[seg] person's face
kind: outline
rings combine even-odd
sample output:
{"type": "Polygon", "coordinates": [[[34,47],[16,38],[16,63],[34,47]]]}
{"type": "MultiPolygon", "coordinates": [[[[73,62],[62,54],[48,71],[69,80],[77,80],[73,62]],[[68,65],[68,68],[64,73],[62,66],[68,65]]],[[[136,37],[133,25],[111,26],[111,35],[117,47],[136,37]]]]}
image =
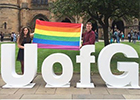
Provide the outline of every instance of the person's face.
{"type": "Polygon", "coordinates": [[[28,29],[26,28],[24,28],[24,35],[27,35],[28,31],[28,29]]]}
{"type": "Polygon", "coordinates": [[[87,33],[88,32],[92,29],[92,25],[88,24],[86,26],[87,33]]]}

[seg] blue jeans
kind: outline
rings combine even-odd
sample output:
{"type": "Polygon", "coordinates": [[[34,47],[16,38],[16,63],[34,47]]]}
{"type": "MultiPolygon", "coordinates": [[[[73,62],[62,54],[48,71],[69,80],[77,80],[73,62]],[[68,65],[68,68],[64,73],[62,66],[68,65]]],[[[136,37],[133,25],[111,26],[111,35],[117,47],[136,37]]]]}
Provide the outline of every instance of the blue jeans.
{"type": "Polygon", "coordinates": [[[117,37],[117,43],[120,43],[120,39],[121,38],[117,37]]]}

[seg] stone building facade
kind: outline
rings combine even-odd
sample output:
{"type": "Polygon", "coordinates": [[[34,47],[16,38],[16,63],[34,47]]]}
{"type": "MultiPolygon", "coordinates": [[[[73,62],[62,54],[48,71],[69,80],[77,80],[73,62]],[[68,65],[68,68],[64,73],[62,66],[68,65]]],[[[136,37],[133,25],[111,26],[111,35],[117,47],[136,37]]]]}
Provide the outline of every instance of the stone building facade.
{"type": "MultiPolygon", "coordinates": [[[[32,32],[34,31],[35,21],[36,19],[45,20],[43,21],[60,22],[66,22],[77,23],[81,23],[85,24],[87,21],[91,21],[93,24],[93,30],[96,29],[98,30],[99,36],[101,39],[103,36],[103,31],[101,26],[95,20],[91,20],[91,18],[86,19],[86,20],[81,18],[65,16],[60,18],[53,17],[55,16],[48,10],[48,4],[49,0],[0,0],[0,33],[1,31],[4,32],[6,34],[13,32],[14,32],[18,33],[23,26],[27,26],[31,28],[32,32]]],[[[138,19],[134,18],[130,20],[126,18],[122,18],[118,20],[117,21],[110,18],[109,24],[110,28],[117,28],[121,30],[126,34],[130,31],[130,29],[139,30],[140,30],[140,19],[138,19]]],[[[126,36],[128,35],[124,35],[126,36]]]]}

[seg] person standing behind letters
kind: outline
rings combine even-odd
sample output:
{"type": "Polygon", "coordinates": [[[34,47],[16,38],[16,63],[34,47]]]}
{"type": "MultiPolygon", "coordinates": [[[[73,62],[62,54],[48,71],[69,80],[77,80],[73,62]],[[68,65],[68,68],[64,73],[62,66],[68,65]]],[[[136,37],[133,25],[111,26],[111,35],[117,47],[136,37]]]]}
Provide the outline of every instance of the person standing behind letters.
{"type": "Polygon", "coordinates": [[[1,42],[2,42],[4,37],[4,33],[2,31],[1,33],[1,42]]]}
{"type": "Polygon", "coordinates": [[[13,37],[13,42],[16,42],[16,34],[14,32],[13,37]]]}
{"type": "Polygon", "coordinates": [[[13,43],[13,36],[14,32],[12,32],[11,35],[11,40],[13,43]]]}
{"type": "Polygon", "coordinates": [[[83,41],[82,46],[90,44],[95,44],[95,33],[96,32],[92,31],[92,23],[90,22],[89,21],[86,25],[86,32],[82,34],[82,37],[83,41]]]}
{"type": "Polygon", "coordinates": [[[18,39],[17,40],[17,45],[19,49],[18,53],[17,60],[20,61],[21,65],[21,69],[23,75],[24,73],[24,44],[29,43],[31,43],[31,38],[32,38],[34,34],[30,34],[30,29],[26,27],[24,27],[21,31],[21,32],[18,39]]]}

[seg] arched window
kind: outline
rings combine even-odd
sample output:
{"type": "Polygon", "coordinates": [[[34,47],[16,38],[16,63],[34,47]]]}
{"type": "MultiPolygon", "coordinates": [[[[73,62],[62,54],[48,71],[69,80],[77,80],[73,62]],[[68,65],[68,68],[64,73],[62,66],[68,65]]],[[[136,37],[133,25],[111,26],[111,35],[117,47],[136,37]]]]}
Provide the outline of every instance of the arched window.
{"type": "Polygon", "coordinates": [[[32,0],[32,2],[34,5],[37,1],[38,0],[32,0]]]}
{"type": "Polygon", "coordinates": [[[32,0],[32,4],[44,5],[48,4],[48,0],[32,0]]]}
{"type": "Polygon", "coordinates": [[[30,23],[30,25],[32,32],[34,31],[35,27],[35,23],[37,19],[44,21],[49,21],[47,17],[45,15],[39,14],[35,16],[30,23]]]}
{"type": "Polygon", "coordinates": [[[124,22],[121,20],[114,20],[112,24],[112,28],[114,32],[115,29],[119,29],[119,30],[124,32],[124,22]]]}
{"type": "Polygon", "coordinates": [[[8,23],[4,22],[4,29],[7,29],[7,24],[8,23]]]}
{"type": "Polygon", "coordinates": [[[71,21],[67,18],[65,18],[65,19],[60,22],[62,22],[71,23],[71,21]]]}

